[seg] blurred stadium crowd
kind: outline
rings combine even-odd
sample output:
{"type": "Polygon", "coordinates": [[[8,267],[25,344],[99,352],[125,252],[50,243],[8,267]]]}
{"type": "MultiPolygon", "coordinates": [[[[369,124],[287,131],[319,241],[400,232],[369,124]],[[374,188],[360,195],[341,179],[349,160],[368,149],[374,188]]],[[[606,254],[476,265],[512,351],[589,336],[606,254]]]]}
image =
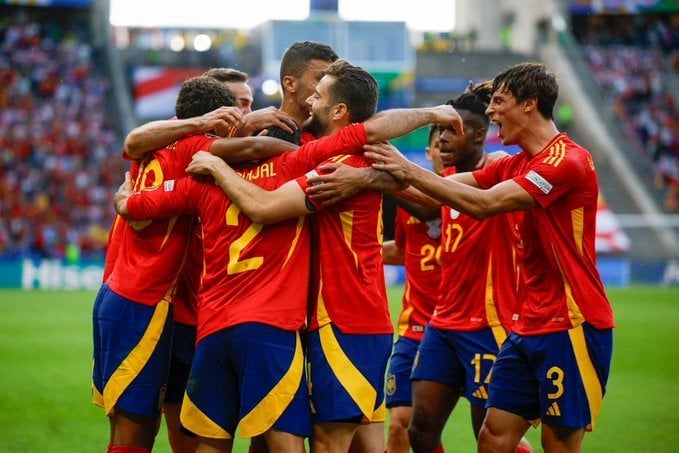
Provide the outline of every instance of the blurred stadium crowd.
{"type": "MultiPolygon", "coordinates": [[[[123,133],[111,104],[112,91],[106,74],[102,74],[92,47],[87,15],[74,14],[71,10],[1,6],[0,43],[0,258],[11,259],[23,257],[64,258],[68,261],[102,258],[114,212],[109,201],[119,184],[126,165],[120,155],[123,133]]],[[[629,16],[619,20],[612,16],[604,20],[600,16],[574,21],[573,31],[582,46],[586,61],[606,98],[620,118],[624,133],[629,135],[645,158],[654,162],[657,181],[666,190],[665,207],[669,212],[679,212],[679,116],[676,93],[668,82],[668,74],[679,81],[679,24],[660,18],[639,20],[629,16]]]]}
{"type": "Polygon", "coordinates": [[[665,206],[669,212],[679,212],[679,113],[676,96],[679,85],[671,87],[668,83],[668,77],[679,78],[679,28],[657,17],[644,20],[641,16],[616,18],[600,16],[594,19],[590,17],[574,31],[584,50],[586,62],[604,94],[622,123],[622,130],[645,156],[653,161],[657,185],[666,191],[665,206]]]}
{"type": "Polygon", "coordinates": [[[106,104],[110,88],[105,76],[96,73],[87,22],[64,14],[24,8],[6,11],[0,27],[0,254],[11,257],[97,258],[103,256],[114,212],[110,207],[110,197],[118,186],[124,164],[120,157],[121,143],[115,120],[106,104]]]}

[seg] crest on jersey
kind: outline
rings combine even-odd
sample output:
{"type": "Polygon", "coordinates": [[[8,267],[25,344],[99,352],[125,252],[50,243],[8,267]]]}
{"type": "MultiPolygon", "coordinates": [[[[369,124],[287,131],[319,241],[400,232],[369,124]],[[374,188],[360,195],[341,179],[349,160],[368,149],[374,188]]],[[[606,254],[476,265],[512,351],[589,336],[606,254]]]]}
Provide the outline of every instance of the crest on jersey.
{"type": "Polygon", "coordinates": [[[433,239],[440,238],[441,234],[441,217],[433,219],[426,222],[427,232],[428,236],[433,239]]]}
{"type": "Polygon", "coordinates": [[[450,211],[450,218],[453,220],[455,220],[459,217],[461,213],[460,212],[456,210],[451,208],[450,211]]]}

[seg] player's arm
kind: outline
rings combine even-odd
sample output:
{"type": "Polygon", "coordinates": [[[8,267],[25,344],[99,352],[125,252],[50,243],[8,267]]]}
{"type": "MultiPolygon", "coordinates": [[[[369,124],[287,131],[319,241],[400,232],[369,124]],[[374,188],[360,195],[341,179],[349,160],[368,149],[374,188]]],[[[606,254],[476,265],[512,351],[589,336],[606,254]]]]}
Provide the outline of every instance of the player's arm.
{"type": "Polygon", "coordinates": [[[191,173],[212,175],[216,182],[233,202],[246,215],[255,223],[268,224],[312,213],[313,207],[307,205],[306,197],[303,190],[295,180],[289,181],[273,191],[268,191],[248,181],[241,177],[220,158],[205,152],[199,152],[194,155],[191,163],[186,170],[191,173]]]}
{"type": "Polygon", "coordinates": [[[393,240],[383,242],[383,256],[384,264],[391,265],[403,265],[405,261],[405,250],[397,245],[394,240],[393,240]]]}
{"type": "Polygon", "coordinates": [[[195,203],[191,202],[188,187],[191,178],[186,177],[179,180],[166,181],[156,188],[135,193],[129,172],[126,172],[124,181],[114,196],[114,207],[120,216],[133,221],[165,219],[181,215],[197,215],[195,203]]]}
{"type": "Polygon", "coordinates": [[[462,119],[456,110],[451,105],[442,105],[434,107],[419,108],[391,109],[379,112],[364,122],[368,143],[375,143],[385,141],[405,135],[429,124],[438,124],[445,127],[453,127],[458,135],[463,135],[462,119]]]}
{"type": "Polygon", "coordinates": [[[129,219],[128,207],[127,206],[129,198],[134,193],[133,189],[133,185],[131,179],[130,172],[126,170],[125,174],[125,178],[123,182],[114,196],[114,206],[116,211],[120,216],[124,218],[129,219]]]}
{"type": "Polygon", "coordinates": [[[424,205],[407,200],[406,199],[394,196],[393,198],[398,205],[411,215],[422,221],[429,221],[441,217],[441,210],[439,206],[434,206],[424,205]]]}
{"type": "MultiPolygon", "coordinates": [[[[309,179],[309,184],[313,184],[307,189],[307,196],[313,201],[328,206],[352,195],[363,189],[375,190],[384,193],[392,193],[398,196],[408,185],[398,181],[388,173],[376,170],[370,167],[357,168],[338,163],[329,163],[319,167],[322,173],[309,179]]],[[[394,146],[386,142],[376,144],[363,146],[365,150],[369,150],[375,147],[397,150],[394,146]]]]}
{"type": "Polygon", "coordinates": [[[405,189],[407,185],[397,181],[388,173],[375,170],[370,167],[355,167],[341,163],[329,162],[319,166],[320,174],[309,179],[309,184],[314,184],[307,189],[307,195],[311,201],[320,203],[324,206],[329,206],[353,195],[361,190],[366,189],[387,193],[395,192],[405,189]]]}
{"type": "Polygon", "coordinates": [[[184,119],[163,120],[151,122],[136,128],[127,135],[124,142],[124,153],[132,159],[139,159],[146,153],[166,146],[186,136],[199,133],[214,131],[216,135],[227,136],[232,127],[237,126],[243,122],[243,114],[238,108],[224,106],[201,116],[184,119]]]}
{"type": "Polygon", "coordinates": [[[241,137],[253,135],[269,127],[277,127],[291,134],[298,130],[298,126],[291,116],[277,108],[271,106],[261,109],[255,110],[245,115],[245,120],[239,127],[236,135],[241,137]]]}
{"type": "Polygon", "coordinates": [[[437,201],[467,214],[477,219],[483,219],[493,215],[520,210],[528,209],[536,205],[535,199],[523,188],[513,180],[506,180],[488,189],[480,189],[477,184],[470,184],[474,179],[473,174],[462,174],[454,178],[443,178],[411,162],[397,151],[374,147],[364,155],[377,161],[372,168],[388,172],[398,180],[404,181],[437,201]]]}
{"type": "Polygon", "coordinates": [[[286,141],[271,137],[261,136],[253,136],[249,137],[241,137],[223,138],[213,141],[208,150],[210,153],[223,159],[229,163],[236,163],[262,160],[277,156],[283,153],[293,151],[297,149],[297,145],[286,141]]]}

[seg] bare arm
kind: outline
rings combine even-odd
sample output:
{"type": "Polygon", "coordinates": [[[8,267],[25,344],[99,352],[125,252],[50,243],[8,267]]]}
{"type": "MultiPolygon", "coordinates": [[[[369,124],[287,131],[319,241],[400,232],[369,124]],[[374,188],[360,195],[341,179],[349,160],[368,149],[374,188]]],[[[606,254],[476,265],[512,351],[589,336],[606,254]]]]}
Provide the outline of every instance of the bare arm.
{"type": "Polygon", "coordinates": [[[511,180],[504,181],[489,189],[479,189],[476,184],[470,185],[466,183],[474,179],[471,174],[462,174],[455,178],[443,178],[407,160],[404,156],[397,152],[376,148],[366,153],[366,156],[379,162],[372,166],[377,169],[390,172],[396,179],[404,181],[442,203],[467,214],[477,219],[482,219],[497,214],[527,209],[536,205],[535,201],[529,193],[515,182],[511,180]]]}
{"type": "Polygon", "coordinates": [[[393,240],[383,242],[383,256],[384,264],[391,265],[403,265],[405,261],[405,250],[397,246],[394,240],[393,240]]]}
{"type": "Polygon", "coordinates": [[[221,136],[226,136],[232,127],[239,124],[243,121],[243,114],[237,107],[221,107],[213,111],[201,116],[187,119],[167,120],[151,122],[137,128],[130,132],[125,139],[124,146],[125,153],[132,159],[139,159],[146,153],[166,146],[188,135],[212,131],[221,136]]]}
{"type": "Polygon", "coordinates": [[[394,197],[396,203],[408,213],[422,221],[427,221],[442,217],[441,216],[441,209],[437,206],[429,206],[409,201],[403,198],[394,197]]]}
{"type": "Polygon", "coordinates": [[[439,106],[426,108],[392,109],[386,110],[379,112],[369,119],[364,122],[365,126],[368,143],[374,143],[388,140],[405,135],[429,124],[439,124],[446,127],[452,126],[458,135],[463,135],[462,120],[457,111],[451,105],[441,105],[439,106]]]}
{"type": "Polygon", "coordinates": [[[218,139],[212,143],[208,151],[230,163],[235,163],[256,161],[274,157],[283,153],[296,150],[298,146],[283,140],[264,136],[256,136],[252,137],[238,137],[218,139]]]}
{"type": "Polygon", "coordinates": [[[268,191],[242,178],[221,159],[209,153],[201,151],[195,154],[191,163],[187,168],[188,173],[211,174],[216,182],[233,202],[255,223],[268,224],[308,214],[312,212],[306,205],[305,194],[295,180],[289,181],[274,191],[268,191]]]}
{"type": "Polygon", "coordinates": [[[363,189],[367,189],[387,193],[402,190],[406,186],[394,179],[389,173],[376,170],[369,167],[358,168],[339,163],[328,163],[319,167],[323,174],[310,178],[308,182],[311,186],[307,190],[307,197],[316,202],[320,202],[325,206],[330,206],[354,194],[363,189]]]}
{"type": "Polygon", "coordinates": [[[245,120],[239,128],[237,134],[239,136],[250,136],[260,131],[272,126],[278,127],[292,135],[298,128],[298,126],[291,116],[284,112],[272,106],[253,111],[245,115],[245,120]]]}
{"type": "Polygon", "coordinates": [[[124,218],[128,218],[127,201],[133,193],[133,187],[131,179],[130,171],[125,172],[125,177],[124,181],[116,193],[114,197],[114,206],[117,212],[120,216],[124,218]]]}

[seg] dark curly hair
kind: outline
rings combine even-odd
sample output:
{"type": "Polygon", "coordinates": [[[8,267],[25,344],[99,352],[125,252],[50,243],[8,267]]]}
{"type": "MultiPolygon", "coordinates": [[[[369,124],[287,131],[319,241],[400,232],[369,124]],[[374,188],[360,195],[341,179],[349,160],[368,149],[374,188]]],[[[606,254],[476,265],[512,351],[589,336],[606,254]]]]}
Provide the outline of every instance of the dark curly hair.
{"type": "Polygon", "coordinates": [[[486,114],[486,110],[489,104],[492,91],[492,80],[475,86],[471,81],[463,94],[454,99],[449,100],[446,104],[451,105],[457,110],[464,110],[473,114],[483,121],[483,122],[487,127],[490,122],[488,117],[486,114]]]}
{"type": "Polygon", "coordinates": [[[235,95],[225,84],[210,77],[199,76],[186,80],[182,85],[175,106],[175,113],[178,119],[183,119],[202,115],[223,106],[235,106],[236,102],[235,95]]]}

